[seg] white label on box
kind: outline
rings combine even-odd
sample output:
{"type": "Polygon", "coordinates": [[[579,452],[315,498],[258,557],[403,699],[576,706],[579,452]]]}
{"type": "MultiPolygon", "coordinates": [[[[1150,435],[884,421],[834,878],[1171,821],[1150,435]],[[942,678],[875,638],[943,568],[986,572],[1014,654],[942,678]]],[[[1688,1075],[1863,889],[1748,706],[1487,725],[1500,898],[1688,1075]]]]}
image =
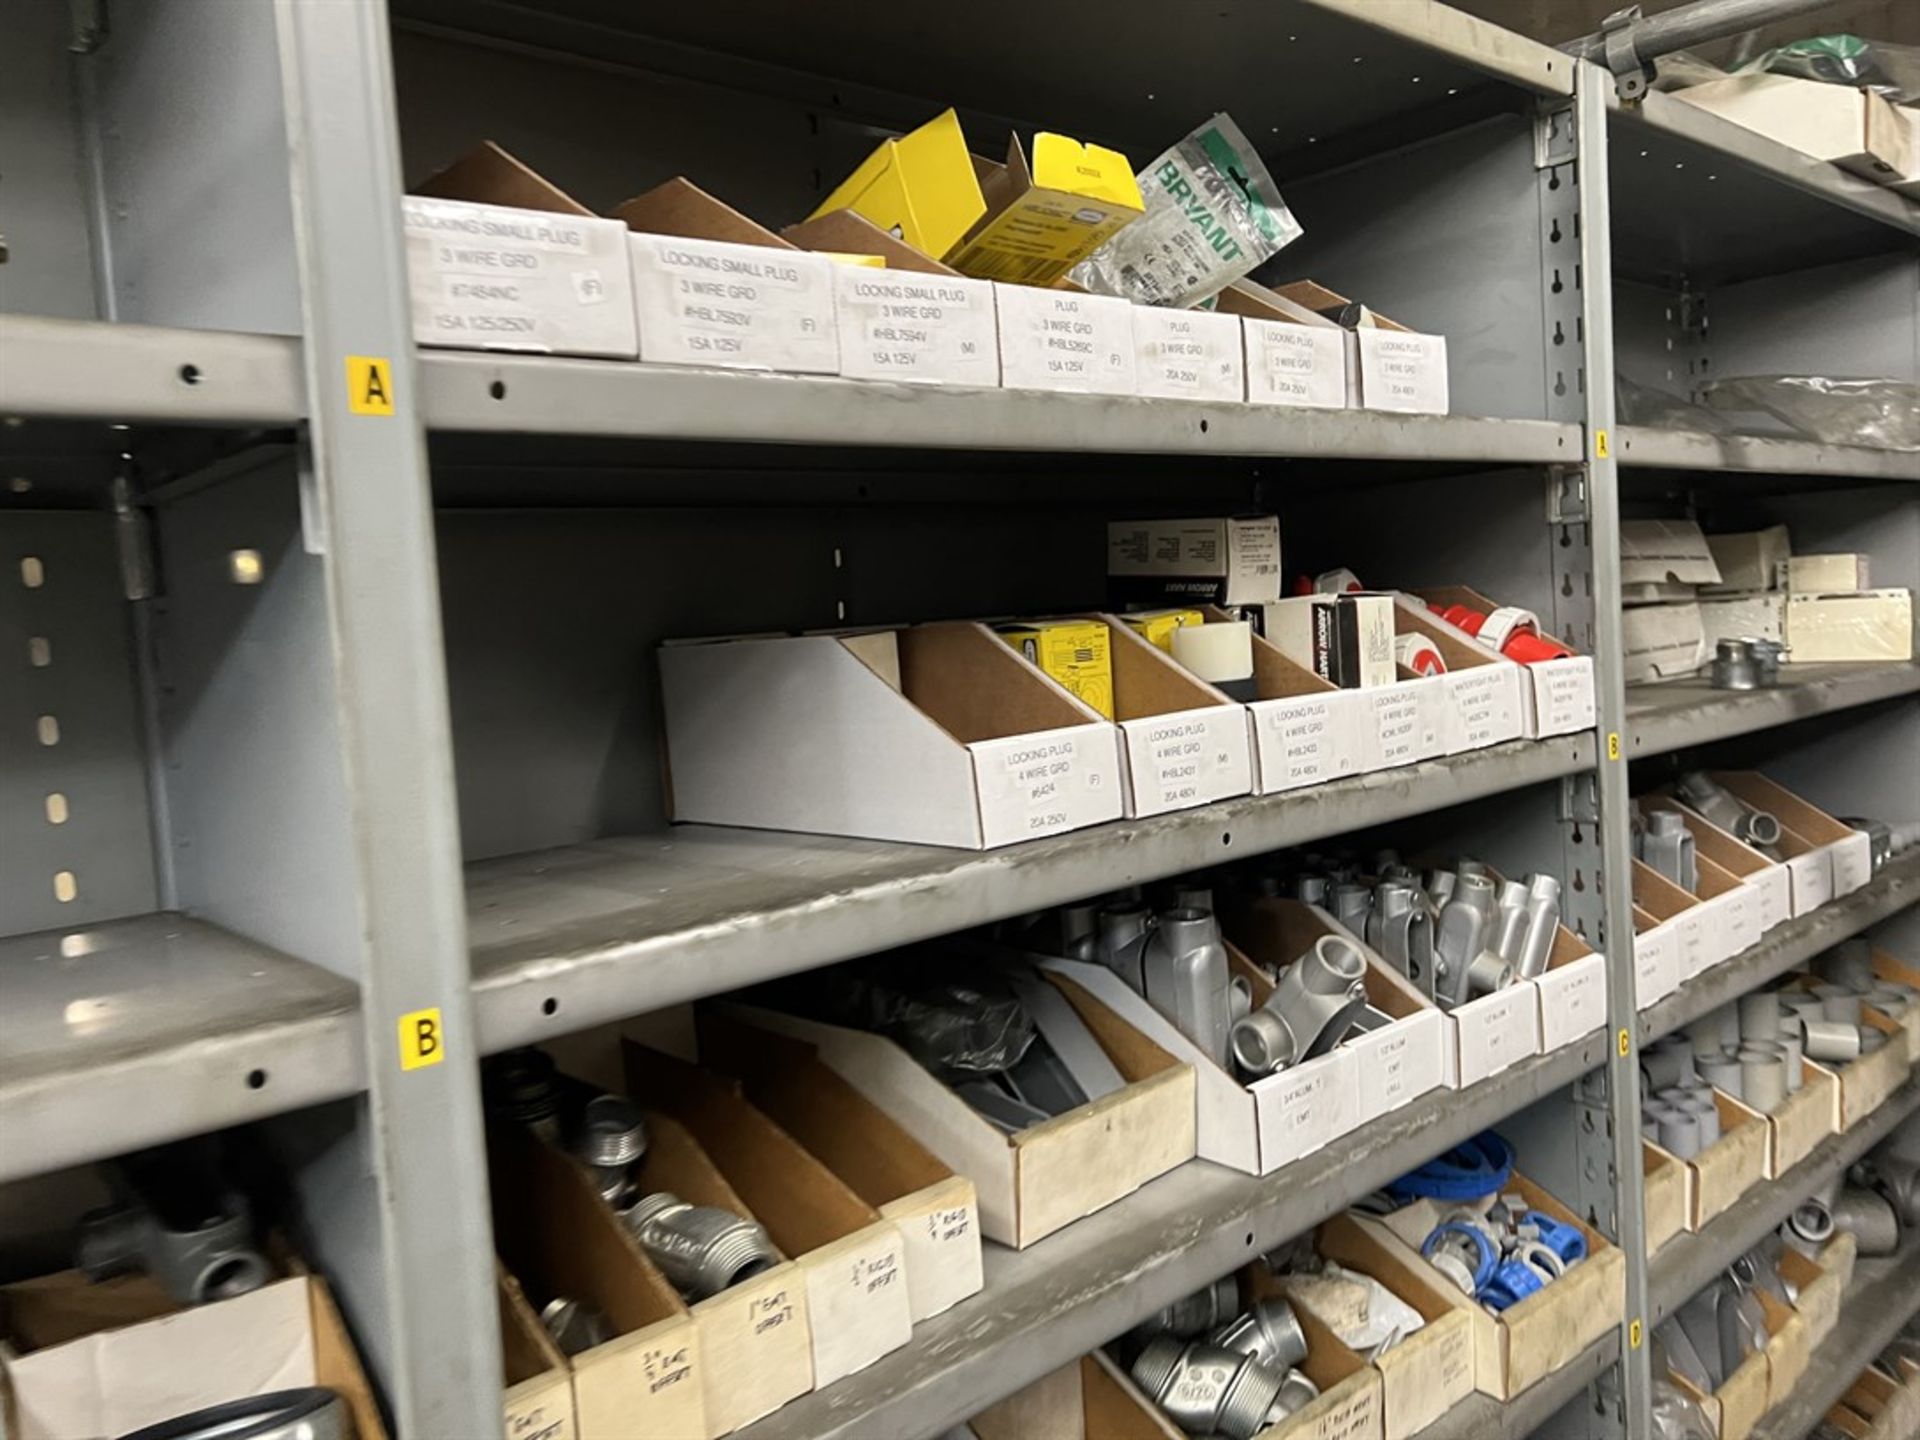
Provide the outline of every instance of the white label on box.
{"type": "Polygon", "coordinates": [[[1753,903],[1761,934],[1791,918],[1791,883],[1788,869],[1783,864],[1770,864],[1743,878],[1753,893],[1753,903]]]}
{"type": "Polygon", "coordinates": [[[1369,409],[1410,413],[1447,414],[1449,407],[1449,393],[1446,338],[1367,327],[1357,330],[1362,404],[1369,409]]]}
{"type": "Polygon", "coordinates": [[[630,359],[638,352],[625,226],[621,222],[422,197],[404,197],[403,206],[413,335],[417,343],[434,346],[569,354],[630,359]]]}
{"type": "Polygon", "coordinates": [[[1517,738],[1521,730],[1519,700],[1520,666],[1503,661],[1449,672],[1443,679],[1449,702],[1450,737],[1446,745],[1450,753],[1480,748],[1517,738]]]}
{"type": "MultiPolygon", "coordinates": [[[[1606,1012],[1604,958],[1595,952],[1543,973],[1534,983],[1539,992],[1542,1053],[1550,1053],[1604,1025],[1606,1012]]],[[[1665,947],[1670,967],[1677,963],[1670,943],[1665,947]]]]}
{"type": "Polygon", "coordinates": [[[1238,402],[1246,398],[1239,317],[1229,314],[1138,306],[1131,317],[1135,344],[1138,393],[1144,396],[1238,402]]]}
{"type": "Polygon", "coordinates": [[[1368,769],[1392,768],[1428,759],[1440,752],[1440,726],[1443,714],[1442,683],[1440,676],[1399,682],[1358,691],[1368,723],[1368,769]]]}
{"type": "Polygon", "coordinates": [[[1423,1010],[1372,1032],[1359,1035],[1345,1043],[1353,1055],[1359,1083],[1360,1109],[1357,1123],[1365,1123],[1398,1108],[1442,1084],[1441,1050],[1446,1038],[1445,1026],[1438,1012],[1423,1010]]]}
{"type": "Polygon", "coordinates": [[[1323,694],[1257,703],[1254,708],[1260,755],[1261,793],[1276,793],[1318,783],[1357,771],[1359,762],[1348,721],[1352,713],[1347,695],[1323,694]]]}
{"type": "Polygon", "coordinates": [[[1682,980],[1695,977],[1722,957],[1711,950],[1716,928],[1711,910],[1703,903],[1697,903],[1681,914],[1677,921],[1682,980]]]}
{"type": "Polygon", "coordinates": [[[1125,727],[1137,815],[1151,815],[1251,792],[1252,778],[1245,709],[1239,706],[1221,706],[1128,722],[1125,727]]]}
{"type": "Polygon", "coordinates": [[[1000,380],[996,314],[990,282],[840,264],[834,266],[834,290],[842,375],[864,379],[994,387],[1000,380]]]}
{"type": "Polygon", "coordinates": [[[1526,667],[1532,682],[1536,708],[1536,736],[1542,738],[1592,729],[1596,722],[1596,705],[1592,657],[1576,656],[1536,663],[1526,667]]]}
{"type": "Polygon", "coordinates": [[[1106,725],[1089,725],[975,742],[970,748],[974,754],[984,844],[989,847],[1056,833],[1119,817],[1122,803],[1114,729],[1106,725]]]}
{"type": "Polygon", "coordinates": [[[1761,932],[1757,905],[1749,887],[1741,885],[1718,898],[1722,906],[1726,953],[1730,957],[1757,943],[1761,932]]]}
{"type": "Polygon", "coordinates": [[[883,1221],[801,1258],[799,1263],[805,1276],[809,1333],[814,1359],[814,1384],[823,1387],[865,1367],[908,1341],[913,1323],[905,1273],[904,1246],[897,1226],[883,1221]]]}
{"type": "Polygon", "coordinates": [[[1010,388],[1132,395],[1137,391],[1131,304],[1124,299],[994,283],[1004,386],[1010,388]]]}
{"type": "Polygon", "coordinates": [[[766,247],[637,233],[630,236],[642,361],[832,374],[840,369],[833,297],[834,264],[822,255],[766,247]]]}
{"type": "Polygon", "coordinates": [[[1855,831],[1846,837],[1827,846],[1832,856],[1832,893],[1835,898],[1848,894],[1866,884],[1871,877],[1870,839],[1865,832],[1855,831]]]}
{"type": "Polygon", "coordinates": [[[1343,1051],[1336,1051],[1256,1083],[1252,1088],[1258,1108],[1262,1173],[1316,1151],[1357,1124],[1359,1106],[1349,1072],[1350,1057],[1343,1051]]]}
{"type": "Polygon", "coordinates": [[[1790,858],[1786,862],[1790,877],[1793,913],[1796,917],[1806,914],[1833,898],[1833,871],[1832,856],[1828,847],[1820,847],[1790,858]]]}
{"type": "Polygon", "coordinates": [[[1634,950],[1636,987],[1636,1006],[1642,1009],[1664,998],[1677,989],[1682,979],[1677,926],[1662,924],[1635,936],[1634,950]]]}
{"type": "Polygon", "coordinates": [[[1244,317],[1247,399],[1252,403],[1314,408],[1344,408],[1346,403],[1346,336],[1342,330],[1244,317]]]}
{"type": "Polygon", "coordinates": [[[1503,990],[1457,1006],[1451,1013],[1455,1022],[1459,1051],[1459,1084],[1464,1087],[1492,1075],[1539,1051],[1538,989],[1529,981],[1522,981],[1503,990]]]}

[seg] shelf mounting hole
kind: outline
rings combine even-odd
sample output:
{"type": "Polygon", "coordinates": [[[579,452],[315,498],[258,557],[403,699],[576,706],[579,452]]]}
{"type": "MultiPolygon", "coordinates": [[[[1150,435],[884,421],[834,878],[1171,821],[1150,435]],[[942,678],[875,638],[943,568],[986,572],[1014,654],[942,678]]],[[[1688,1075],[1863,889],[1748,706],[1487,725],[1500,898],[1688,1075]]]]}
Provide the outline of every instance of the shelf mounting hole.
{"type": "Polygon", "coordinates": [[[504,381],[496,380],[489,384],[488,392],[493,399],[497,401],[505,398],[507,391],[504,381]]]}
{"type": "Polygon", "coordinates": [[[1222,847],[1227,847],[1231,845],[1232,841],[1232,837],[1231,832],[1223,832],[1221,839],[1222,847]]]}
{"type": "Polygon", "coordinates": [[[27,643],[29,664],[34,668],[48,668],[51,664],[51,652],[50,641],[44,636],[30,636],[27,643]]]}
{"type": "Polygon", "coordinates": [[[1199,428],[1202,434],[1208,433],[1209,429],[1209,421],[1205,417],[1199,420],[1199,428]]]}
{"type": "Polygon", "coordinates": [[[543,1015],[550,1016],[556,1014],[559,1007],[557,998],[549,997],[543,1000],[541,1007],[543,1015]]]}
{"type": "Polygon", "coordinates": [[[28,589],[42,588],[45,582],[45,569],[42,560],[36,556],[24,556],[19,563],[19,570],[23,586],[28,589]]]}
{"type": "Polygon", "coordinates": [[[254,549],[235,549],[229,553],[229,575],[233,584],[249,586],[260,584],[264,577],[264,565],[259,551],[254,549]]]}
{"type": "Polygon", "coordinates": [[[48,823],[57,826],[67,823],[70,816],[69,804],[64,792],[50,792],[45,798],[44,811],[48,823]]]}
{"type": "Polygon", "coordinates": [[[178,373],[179,379],[185,384],[191,386],[197,385],[201,378],[201,373],[196,365],[188,363],[180,366],[178,373]]]}
{"type": "Polygon", "coordinates": [[[267,1070],[257,1068],[248,1072],[246,1079],[247,1087],[254,1090],[259,1090],[265,1087],[268,1077],[267,1070]]]}
{"type": "Polygon", "coordinates": [[[77,897],[78,892],[77,879],[73,871],[63,870],[55,873],[53,877],[53,888],[55,897],[58,902],[64,904],[73,902],[77,897]]]}
{"type": "Polygon", "coordinates": [[[39,742],[42,746],[50,748],[60,744],[60,728],[58,718],[50,714],[39,716],[36,725],[36,731],[39,742]]]}

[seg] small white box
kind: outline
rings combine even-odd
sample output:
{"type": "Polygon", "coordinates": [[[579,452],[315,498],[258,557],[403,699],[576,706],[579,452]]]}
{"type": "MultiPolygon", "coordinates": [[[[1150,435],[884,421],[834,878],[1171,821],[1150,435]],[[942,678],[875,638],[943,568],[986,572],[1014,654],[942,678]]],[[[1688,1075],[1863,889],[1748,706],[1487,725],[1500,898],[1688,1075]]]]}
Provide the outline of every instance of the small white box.
{"type": "Polygon", "coordinates": [[[1704,648],[1710,653],[1722,639],[1760,638],[1786,643],[1786,624],[1788,596],[1783,589],[1766,592],[1700,600],[1698,607],[1704,648]]]}
{"type": "Polygon", "coordinates": [[[1247,398],[1250,403],[1324,409],[1346,408],[1348,391],[1346,334],[1336,328],[1313,326],[1242,316],[1245,351],[1245,374],[1247,398]]]}
{"type": "MultiPolygon", "coordinates": [[[[1341,690],[1290,659],[1258,634],[1253,639],[1256,699],[1246,705],[1252,725],[1257,794],[1274,794],[1362,772],[1366,758],[1363,734],[1371,719],[1361,706],[1363,692],[1341,690]]],[[[1225,618],[1225,611],[1210,611],[1212,618],[1225,618]]]]}
{"type": "Polygon", "coordinates": [[[1365,408],[1383,411],[1446,415],[1450,405],[1446,337],[1414,333],[1396,328],[1361,327],[1354,332],[1357,350],[1361,403],[1365,408]]]}
{"type": "Polygon", "coordinates": [[[1789,856],[1788,865],[1793,874],[1794,912],[1796,916],[1829,898],[1840,898],[1867,883],[1871,875],[1870,842],[1865,832],[1853,829],[1758,772],[1716,772],[1714,778],[1748,804],[1776,815],[1784,831],[1779,849],[1789,856]],[[1824,883],[1828,894],[1813,900],[1824,883]]]}
{"type": "MultiPolygon", "coordinates": [[[[1596,695],[1592,657],[1575,655],[1521,665],[1522,736],[1537,739],[1592,730],[1596,721],[1596,695]]],[[[1501,608],[1495,601],[1468,586],[1426,587],[1414,592],[1430,606],[1436,617],[1456,603],[1489,618],[1501,608]]],[[[1565,645],[1560,639],[1541,629],[1541,638],[1565,645]]]]}
{"type": "Polygon", "coordinates": [[[1500,1072],[1523,1059],[1541,1053],[1542,1039],[1539,987],[1533,980],[1522,980],[1506,988],[1456,1006],[1445,1015],[1453,1029],[1457,1056],[1452,1084],[1462,1089],[1500,1072]]]}
{"type": "Polygon", "coordinates": [[[1557,934],[1548,969],[1532,981],[1538,993],[1541,1054],[1550,1054],[1605,1025],[1607,1009],[1604,957],[1562,926],[1557,934]]]}
{"type": "Polygon", "coordinates": [[[1133,306],[1124,299],[994,282],[1003,383],[1006,388],[1125,395],[1138,393],[1132,324],[1133,306]]]}
{"type": "Polygon", "coordinates": [[[1418,763],[1446,753],[1449,697],[1442,676],[1406,680],[1349,693],[1356,697],[1363,720],[1361,735],[1362,771],[1374,771],[1418,763]]]}
{"type": "Polygon", "coordinates": [[[1635,905],[1636,928],[1634,954],[1637,1008],[1644,1009],[1674,992],[1680,986],[1682,965],[1677,927],[1670,921],[1658,921],[1650,913],[1635,905]]]}
{"type": "Polygon", "coordinates": [[[1788,589],[1795,594],[1845,594],[1871,589],[1869,556],[1859,553],[1826,553],[1792,556],[1788,562],[1788,589]]]}
{"type": "Polygon", "coordinates": [[[419,345],[633,360],[637,351],[632,285],[626,252],[626,227],[618,220],[407,195],[402,199],[413,338],[419,345]]]}
{"type": "Polygon", "coordinates": [[[1712,592],[1762,592],[1785,589],[1788,562],[1791,556],[1790,536],[1786,526],[1774,526],[1760,531],[1706,535],[1707,546],[1720,573],[1720,580],[1702,588],[1712,592]]]}
{"type": "Polygon", "coordinates": [[[991,847],[1119,818],[1123,802],[1118,731],[981,624],[943,623],[853,637],[825,635],[668,643],[659,652],[674,819],[979,848],[991,847]],[[902,687],[895,689],[873,647],[897,648],[902,687]]]}
{"type": "Polygon", "coordinates": [[[1414,596],[1402,594],[1395,597],[1394,621],[1397,633],[1416,633],[1435,642],[1448,668],[1441,678],[1448,696],[1442,738],[1448,755],[1489,746],[1520,737],[1525,727],[1524,668],[1447,623],[1414,596]]]}
{"type": "Polygon", "coordinates": [[[1089,616],[1107,624],[1116,716],[1122,742],[1125,815],[1134,818],[1166,813],[1250,793],[1255,782],[1248,709],[1194,676],[1115,616],[1089,616]]]}
{"type": "Polygon", "coordinates": [[[1394,646],[1396,601],[1387,593],[1316,594],[1271,600],[1261,606],[1261,634],[1295,662],[1343,689],[1363,689],[1391,684],[1397,677],[1394,646]]]}
{"type": "Polygon", "coordinates": [[[825,257],[800,250],[636,232],[629,237],[642,362],[831,374],[839,373],[840,361],[833,305],[834,264],[825,257]]]}
{"type": "Polygon", "coordinates": [[[1707,657],[1699,605],[1695,602],[1627,607],[1622,616],[1625,682],[1637,683],[1695,675],[1707,657]]]}
{"type": "Polygon", "coordinates": [[[1794,594],[1789,596],[1785,612],[1790,663],[1908,661],[1913,659],[1912,591],[1901,589],[1885,589],[1849,594],[1794,594]]]}
{"type": "Polygon", "coordinates": [[[1750,887],[1709,858],[1695,854],[1701,906],[1711,914],[1709,950],[1713,955],[1712,963],[1731,958],[1757,943],[1760,937],[1759,909],[1757,899],[1750,887]]]}
{"type": "Polygon", "coordinates": [[[1108,578],[1119,599],[1145,605],[1212,604],[1235,607],[1277,599],[1281,581],[1281,539],[1276,516],[1259,516],[1113,521],[1108,524],[1108,578]]]}
{"type": "Polygon", "coordinates": [[[999,385],[999,355],[996,311],[991,283],[967,278],[835,263],[832,271],[841,374],[854,378],[990,388],[999,385]]]}
{"type": "Polygon", "coordinates": [[[1131,314],[1138,394],[1148,397],[1240,402],[1247,398],[1239,318],[1214,312],[1142,306],[1131,314]]]}
{"type": "MultiPolygon", "coordinates": [[[[1636,943],[1658,944],[1663,936],[1674,950],[1681,984],[1694,977],[1722,957],[1714,953],[1713,915],[1696,896],[1637,859],[1631,862],[1633,905],[1653,920],[1654,926],[1636,937],[1636,943]]],[[[1648,1003],[1643,996],[1638,1002],[1643,1006],[1648,1003]]]]}
{"type": "Polygon", "coordinates": [[[1722,577],[1706,538],[1697,523],[1682,519],[1625,519],[1620,522],[1622,584],[1672,584],[1698,587],[1720,583],[1722,577]]]}

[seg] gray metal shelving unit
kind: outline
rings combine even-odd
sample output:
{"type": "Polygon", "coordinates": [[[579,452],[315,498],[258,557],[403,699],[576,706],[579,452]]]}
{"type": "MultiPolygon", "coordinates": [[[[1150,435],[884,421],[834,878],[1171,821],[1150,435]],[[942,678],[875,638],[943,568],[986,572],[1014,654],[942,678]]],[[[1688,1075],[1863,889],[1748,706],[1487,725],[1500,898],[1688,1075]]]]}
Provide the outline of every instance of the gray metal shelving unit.
{"type": "MultiPolygon", "coordinates": [[[[1833,368],[1840,351],[1911,379],[1920,357],[1920,207],[1657,95],[1622,107],[1603,72],[1442,5],[1308,0],[1194,14],[1147,47],[1005,0],[883,28],[852,0],[628,13],[593,0],[287,0],[116,7],[106,28],[26,0],[0,3],[37,80],[0,103],[0,139],[37,163],[8,169],[10,250],[0,289],[0,637],[52,639],[54,664],[10,668],[0,692],[0,1209],[26,1216],[72,1167],[173,1138],[259,1121],[403,1439],[498,1433],[500,1367],[476,1057],[1125,885],[1393,824],[1564,880],[1569,922],[1598,947],[1626,930],[1628,770],[1723,754],[1773,770],[1842,813],[1920,814],[1920,667],[1822,667],[1762,695],[1622,683],[1617,524],[1647,506],[1792,526],[1817,546],[1870,550],[1881,583],[1920,586],[1920,463],[1885,451],[1644,427],[1615,414],[1614,371],[1675,393],[1710,370],[1833,368]],[[1146,156],[1217,107],[1263,145],[1308,233],[1281,263],[1451,340],[1454,415],[1434,418],[892,385],[413,349],[396,201],[401,181],[492,135],[598,207],[684,171],[757,215],[797,217],[873,140],[952,101],[977,136],[1036,120],[1146,156]],[[673,635],[1071,609],[1101,597],[1100,528],[1110,515],[1224,506],[1275,508],[1307,569],[1346,563],[1404,585],[1471,581],[1596,655],[1597,730],[979,854],[664,823],[648,654],[673,635]],[[340,385],[348,355],[392,364],[394,414],[354,414],[340,385]],[[407,1069],[395,1042],[430,1014],[441,1060],[407,1069]]],[[[1026,1252],[989,1249],[985,1292],[920,1327],[906,1349],[751,1426],[752,1437],[930,1436],[1468,1135],[1527,1111],[1569,1138],[1530,1170],[1617,1238],[1630,1260],[1621,1329],[1506,1406],[1474,1397],[1427,1436],[1643,1434],[1646,1359],[1628,1333],[1916,1103],[1914,1089],[1677,1248],[1668,1274],[1641,1258],[1637,1047],[1871,925],[1911,934],[1920,874],[1912,857],[1641,1013],[1629,965],[1608,965],[1608,1029],[1459,1093],[1441,1092],[1258,1181],[1196,1161],[1026,1252]]]]}
{"type": "Polygon", "coordinates": [[[1862,1370],[1920,1310],[1920,1246],[1909,1238],[1897,1255],[1857,1260],[1853,1280],[1843,1297],[1839,1321],[1830,1335],[1812,1353],[1804,1379],[1785,1402],[1764,1415],[1752,1433],[1756,1440],[1802,1440],[1853,1384],[1862,1370]]]}

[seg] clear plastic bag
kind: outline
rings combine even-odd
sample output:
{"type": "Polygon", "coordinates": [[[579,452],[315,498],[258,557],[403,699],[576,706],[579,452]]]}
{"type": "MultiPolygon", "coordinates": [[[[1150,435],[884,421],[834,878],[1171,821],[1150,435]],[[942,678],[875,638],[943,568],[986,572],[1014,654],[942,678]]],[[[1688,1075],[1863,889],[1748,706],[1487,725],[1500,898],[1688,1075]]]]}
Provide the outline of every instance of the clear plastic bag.
{"type": "Polygon", "coordinates": [[[1722,413],[1765,413],[1805,436],[1825,444],[1848,444],[1898,450],[1920,450],[1920,384],[1886,379],[1848,379],[1818,376],[1743,376],[1713,381],[1700,387],[1699,397],[1705,404],[1722,413]]]}
{"type": "Polygon", "coordinates": [[[1659,1440],[1717,1440],[1717,1429],[1709,1420],[1701,1404],[1666,1380],[1655,1377],[1651,1387],[1651,1435],[1659,1440]]]}
{"type": "Polygon", "coordinates": [[[1616,375],[1616,400],[1619,424],[1685,430],[1715,434],[1729,433],[1732,428],[1727,421],[1713,412],[1652,387],[1640,384],[1622,373],[1616,375]]]}
{"type": "Polygon", "coordinates": [[[1121,296],[1139,304],[1183,308],[1202,303],[1267,260],[1303,233],[1254,147],[1227,114],[1217,114],[1164,153],[1137,176],[1146,212],[1071,271],[1068,278],[1090,292],[1121,296]]]}
{"type": "Polygon", "coordinates": [[[1920,48],[1864,39],[1847,33],[1810,37],[1766,52],[1744,70],[1759,70],[1822,82],[1875,90],[1894,103],[1906,103],[1920,96],[1920,48]]]}

